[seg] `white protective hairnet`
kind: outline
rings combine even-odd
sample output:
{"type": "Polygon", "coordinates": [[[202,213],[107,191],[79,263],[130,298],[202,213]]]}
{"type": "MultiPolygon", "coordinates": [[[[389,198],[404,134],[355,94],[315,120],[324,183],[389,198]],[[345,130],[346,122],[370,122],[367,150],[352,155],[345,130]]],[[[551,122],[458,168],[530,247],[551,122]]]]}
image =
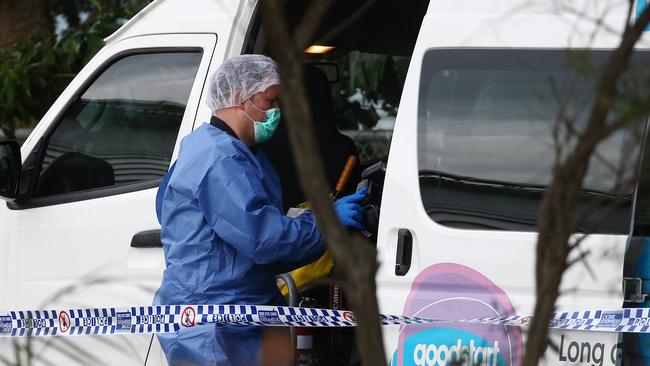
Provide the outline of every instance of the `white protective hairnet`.
{"type": "Polygon", "coordinates": [[[225,61],[216,71],[211,77],[206,102],[212,111],[218,110],[238,105],[250,98],[255,94],[263,91],[271,86],[280,84],[280,80],[277,63],[269,57],[262,55],[250,54],[233,57],[225,61]]]}

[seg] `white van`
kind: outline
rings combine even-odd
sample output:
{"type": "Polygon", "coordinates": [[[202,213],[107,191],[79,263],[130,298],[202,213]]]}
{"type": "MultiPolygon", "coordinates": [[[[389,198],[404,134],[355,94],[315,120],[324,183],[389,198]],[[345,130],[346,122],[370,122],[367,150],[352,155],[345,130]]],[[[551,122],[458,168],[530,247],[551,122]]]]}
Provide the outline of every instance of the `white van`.
{"type": "MultiPolygon", "coordinates": [[[[376,278],[381,313],[438,318],[468,318],[532,314],[535,301],[535,226],[538,207],[555,158],[553,132],[560,108],[583,118],[594,90],[590,67],[602,65],[619,42],[629,1],[425,0],[338,1],[324,19],[320,34],[334,50],[324,54],[305,54],[306,61],[339,70],[330,80],[334,99],[332,107],[341,131],[355,140],[364,167],[376,161],[387,160],[383,189],[372,202],[381,207],[376,242],[381,266],[376,278]]],[[[17,145],[0,142],[0,193],[8,203],[0,208],[0,310],[150,305],[165,266],[153,202],[158,184],[177,154],[180,140],[212,115],[204,101],[208,76],[228,57],[244,53],[268,53],[256,0],[155,0],[108,39],[105,45],[63,92],[16,154],[17,145]]],[[[637,129],[618,132],[603,143],[591,165],[577,206],[587,217],[579,229],[589,233],[564,277],[557,310],[614,309],[641,303],[644,279],[629,272],[627,295],[622,291],[626,245],[633,231],[643,236],[648,223],[642,184],[615,189],[618,168],[634,173],[644,148],[637,129]]],[[[522,359],[525,331],[515,327],[449,324],[383,328],[387,358],[395,365],[443,365],[465,360],[467,364],[518,365],[522,359]]],[[[166,364],[163,354],[151,334],[107,337],[90,336],[22,339],[0,338],[0,361],[32,357],[34,364],[166,364]]],[[[583,364],[608,365],[621,364],[622,337],[614,333],[553,331],[544,363],[556,365],[583,364]]],[[[640,40],[634,62],[641,65],[650,61],[648,36],[640,40]]],[[[304,2],[286,1],[292,24],[300,17],[304,2]]],[[[640,0],[633,15],[647,4],[640,0]]]]}

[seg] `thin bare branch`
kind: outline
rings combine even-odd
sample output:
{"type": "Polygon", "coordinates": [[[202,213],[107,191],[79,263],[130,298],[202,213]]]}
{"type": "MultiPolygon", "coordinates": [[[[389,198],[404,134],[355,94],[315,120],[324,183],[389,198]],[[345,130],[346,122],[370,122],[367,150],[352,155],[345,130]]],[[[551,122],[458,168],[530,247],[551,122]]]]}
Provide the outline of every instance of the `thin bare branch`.
{"type": "MultiPolygon", "coordinates": [[[[597,29],[593,31],[597,32],[600,30],[605,31],[609,33],[619,35],[620,31],[606,24],[603,20],[604,16],[596,16],[596,17],[589,15],[587,11],[579,10],[573,7],[569,6],[564,2],[561,4],[557,4],[556,7],[558,13],[561,13],[573,15],[578,19],[585,20],[592,22],[597,29]]],[[[607,13],[607,11],[603,11],[603,15],[607,13]]]]}
{"type": "Polygon", "coordinates": [[[626,22],[625,20],[626,28],[627,28],[631,27],[632,23],[632,19],[633,11],[635,3],[635,0],[628,0],[628,8],[626,16],[626,22]]]}
{"type": "MultiPolygon", "coordinates": [[[[593,269],[589,263],[586,259],[592,253],[589,251],[584,251],[579,248],[578,249],[581,253],[575,258],[567,263],[567,268],[569,268],[576,264],[576,263],[580,262],[584,265],[592,279],[596,279],[597,277],[593,269]]],[[[582,237],[581,240],[582,242],[582,237]]]]}

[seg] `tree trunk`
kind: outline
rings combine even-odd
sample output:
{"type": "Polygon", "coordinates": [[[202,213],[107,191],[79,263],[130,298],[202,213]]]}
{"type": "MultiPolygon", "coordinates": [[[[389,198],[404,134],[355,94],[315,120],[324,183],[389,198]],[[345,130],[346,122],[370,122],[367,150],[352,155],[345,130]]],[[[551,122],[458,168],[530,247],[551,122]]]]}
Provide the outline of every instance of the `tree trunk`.
{"type": "Polygon", "coordinates": [[[279,63],[282,80],[282,99],[291,101],[282,105],[291,144],[295,156],[300,158],[295,162],[302,187],[314,210],[319,228],[327,239],[327,244],[336,264],[343,274],[343,286],[352,309],[355,313],[358,326],[355,333],[363,365],[386,365],[376,292],[375,275],[378,267],[375,248],[361,238],[360,234],[347,232],[339,222],[328,196],[328,189],[324,166],[317,141],[303,79],[302,51],[311,37],[320,18],[319,14],[323,14],[327,6],[325,1],[314,2],[305,16],[306,24],[299,26],[298,39],[293,39],[289,34],[286,20],[278,1],[272,0],[262,1],[262,9],[265,15],[263,21],[272,53],[279,63]]]}
{"type": "Polygon", "coordinates": [[[49,18],[50,0],[0,0],[0,50],[6,49],[11,44],[28,38],[28,37],[51,33],[51,22],[49,18]]]}

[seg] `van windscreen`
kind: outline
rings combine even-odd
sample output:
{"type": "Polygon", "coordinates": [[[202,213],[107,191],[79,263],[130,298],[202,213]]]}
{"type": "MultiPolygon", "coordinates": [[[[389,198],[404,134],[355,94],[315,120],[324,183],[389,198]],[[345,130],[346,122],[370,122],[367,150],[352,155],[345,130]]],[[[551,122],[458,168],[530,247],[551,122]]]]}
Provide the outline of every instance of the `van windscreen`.
{"type": "MultiPolygon", "coordinates": [[[[431,50],[424,56],[420,84],[418,122],[418,162],[422,200],[426,210],[433,220],[446,226],[482,229],[534,231],[543,191],[552,178],[552,169],[556,159],[563,159],[575,144],[585,126],[596,91],[596,82],[611,52],[606,51],[566,50],[521,50],[467,49],[463,50],[431,50]]],[[[599,145],[591,161],[576,208],[575,217],[578,231],[601,233],[628,233],[636,167],[647,115],[635,114],[631,101],[648,94],[648,77],[650,73],[650,56],[639,51],[618,86],[622,97],[610,114],[610,120],[631,115],[628,127],[617,131],[599,145]]]]}

